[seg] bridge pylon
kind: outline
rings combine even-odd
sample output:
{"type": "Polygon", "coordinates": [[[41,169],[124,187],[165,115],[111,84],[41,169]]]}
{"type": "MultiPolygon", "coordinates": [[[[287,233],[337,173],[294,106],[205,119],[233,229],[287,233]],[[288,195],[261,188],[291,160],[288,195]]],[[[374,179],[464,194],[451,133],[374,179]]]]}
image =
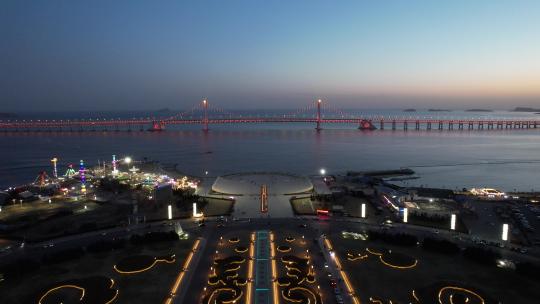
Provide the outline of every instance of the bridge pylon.
{"type": "Polygon", "coordinates": [[[321,126],[322,121],[321,116],[321,105],[322,101],[323,100],[319,99],[317,101],[317,111],[316,126],[316,130],[319,131],[322,129],[321,126]]]}
{"type": "Polygon", "coordinates": [[[203,122],[203,131],[207,132],[209,129],[208,108],[208,103],[207,99],[204,99],[202,102],[204,114],[202,124],[203,122]]]}

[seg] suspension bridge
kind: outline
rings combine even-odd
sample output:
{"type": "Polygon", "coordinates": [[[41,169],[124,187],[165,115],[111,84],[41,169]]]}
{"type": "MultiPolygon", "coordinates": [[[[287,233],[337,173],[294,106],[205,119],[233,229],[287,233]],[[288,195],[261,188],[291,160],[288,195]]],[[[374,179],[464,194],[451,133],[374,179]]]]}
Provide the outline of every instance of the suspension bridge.
{"type": "Polygon", "coordinates": [[[344,124],[355,125],[358,129],[367,131],[374,130],[473,130],[533,129],[540,129],[540,119],[504,118],[461,118],[386,116],[356,116],[322,102],[320,99],[290,113],[269,115],[252,115],[248,116],[230,112],[220,108],[211,106],[205,98],[202,102],[196,104],[189,110],[167,117],[113,118],[79,119],[38,119],[0,120],[0,132],[40,132],[55,131],[59,132],[94,131],[164,131],[167,126],[178,125],[200,125],[203,131],[208,131],[211,125],[258,124],[287,124],[292,123],[313,124],[316,130],[322,130],[325,124],[344,124]]]}

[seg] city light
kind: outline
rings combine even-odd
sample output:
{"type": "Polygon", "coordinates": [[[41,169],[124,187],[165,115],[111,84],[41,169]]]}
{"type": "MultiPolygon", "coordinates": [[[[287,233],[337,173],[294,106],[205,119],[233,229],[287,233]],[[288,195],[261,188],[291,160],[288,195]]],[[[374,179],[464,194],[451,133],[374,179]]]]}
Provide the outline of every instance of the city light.
{"type": "Polygon", "coordinates": [[[171,220],[172,218],[172,205],[168,205],[168,219],[171,220]]]}
{"type": "Polygon", "coordinates": [[[507,241],[508,239],[508,235],[509,225],[507,224],[503,224],[502,229],[502,239],[503,241],[507,241]]]}
{"type": "Polygon", "coordinates": [[[456,216],[455,214],[451,214],[451,223],[450,228],[451,230],[455,230],[456,222],[456,216]]]}
{"type": "Polygon", "coordinates": [[[124,161],[126,164],[130,164],[132,161],[131,157],[127,156],[129,157],[125,157],[124,160],[124,161]]]}
{"type": "Polygon", "coordinates": [[[361,217],[364,218],[366,217],[366,205],[367,204],[363,203],[361,205],[361,217]]]}
{"type": "Polygon", "coordinates": [[[320,174],[324,176],[325,174],[326,176],[326,170],[323,168],[320,169],[320,174]]]}

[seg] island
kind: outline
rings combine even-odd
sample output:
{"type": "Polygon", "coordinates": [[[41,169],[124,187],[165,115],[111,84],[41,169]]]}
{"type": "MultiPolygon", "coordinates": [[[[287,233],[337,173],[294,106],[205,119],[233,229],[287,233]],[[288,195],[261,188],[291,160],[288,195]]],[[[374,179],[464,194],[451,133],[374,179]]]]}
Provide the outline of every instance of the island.
{"type": "Polygon", "coordinates": [[[493,112],[493,110],[489,109],[470,109],[466,110],[466,112],[493,112]]]}
{"type": "Polygon", "coordinates": [[[513,110],[510,111],[517,112],[540,112],[540,109],[536,108],[526,107],[517,107],[513,110]]]}

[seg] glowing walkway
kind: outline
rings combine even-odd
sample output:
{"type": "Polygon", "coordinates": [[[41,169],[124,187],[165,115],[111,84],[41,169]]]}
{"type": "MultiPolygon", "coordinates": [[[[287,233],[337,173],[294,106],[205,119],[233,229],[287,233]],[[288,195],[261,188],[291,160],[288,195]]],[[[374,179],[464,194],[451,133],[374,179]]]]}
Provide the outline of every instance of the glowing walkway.
{"type": "Polygon", "coordinates": [[[255,263],[255,286],[254,303],[259,304],[267,304],[271,303],[271,295],[272,291],[271,288],[272,282],[270,274],[270,262],[269,231],[257,231],[256,240],[255,263]]]}

